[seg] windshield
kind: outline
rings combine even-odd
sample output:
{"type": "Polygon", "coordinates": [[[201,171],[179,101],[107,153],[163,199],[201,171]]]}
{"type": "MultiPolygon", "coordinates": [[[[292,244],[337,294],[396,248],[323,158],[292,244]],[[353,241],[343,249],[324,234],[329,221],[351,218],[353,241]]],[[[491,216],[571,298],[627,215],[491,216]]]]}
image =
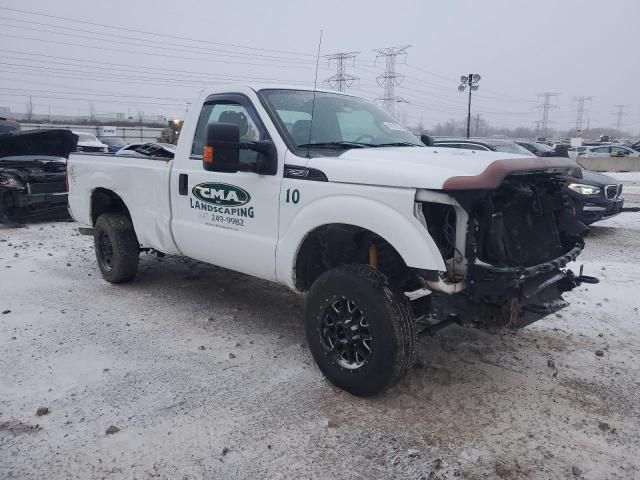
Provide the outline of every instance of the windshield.
{"type": "Polygon", "coordinates": [[[260,93],[276,117],[276,121],[285,129],[291,141],[296,147],[319,146],[334,146],[338,148],[351,148],[361,146],[374,146],[397,145],[423,146],[419,140],[384,111],[368,101],[354,97],[322,92],[316,92],[313,122],[311,122],[311,113],[314,101],[313,91],[291,90],[262,90],[260,93]]]}
{"type": "Polygon", "coordinates": [[[530,151],[519,145],[514,143],[498,143],[491,145],[495,150],[499,152],[519,154],[523,155],[532,156],[532,154],[530,151]]]}
{"type": "Polygon", "coordinates": [[[78,141],[81,142],[98,142],[98,140],[96,136],[86,133],[78,132],[74,132],[78,137],[78,141]]]}

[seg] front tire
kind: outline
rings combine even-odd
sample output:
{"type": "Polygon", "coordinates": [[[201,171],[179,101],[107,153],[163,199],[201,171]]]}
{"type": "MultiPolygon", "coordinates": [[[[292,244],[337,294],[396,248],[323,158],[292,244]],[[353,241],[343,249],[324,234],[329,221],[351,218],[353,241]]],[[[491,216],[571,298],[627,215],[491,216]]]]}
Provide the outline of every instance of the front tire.
{"type": "Polygon", "coordinates": [[[126,215],[118,213],[106,213],[99,216],[95,226],[94,237],[94,242],[96,257],[103,278],[109,282],[116,284],[130,281],[134,279],[138,271],[139,253],[139,244],[132,223],[126,215]]]}
{"type": "Polygon", "coordinates": [[[370,396],[382,392],[401,379],[414,363],[416,350],[416,334],[415,323],[411,309],[406,297],[392,288],[383,274],[368,265],[353,264],[338,267],[325,272],[315,281],[307,295],[305,309],[306,335],[311,352],[319,368],[328,379],[337,386],[356,396],[370,396]]]}

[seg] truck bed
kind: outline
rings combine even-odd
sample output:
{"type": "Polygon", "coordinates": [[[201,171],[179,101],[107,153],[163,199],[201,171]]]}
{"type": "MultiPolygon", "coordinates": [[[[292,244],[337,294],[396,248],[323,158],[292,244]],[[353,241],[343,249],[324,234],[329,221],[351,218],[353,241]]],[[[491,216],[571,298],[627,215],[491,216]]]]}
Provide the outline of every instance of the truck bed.
{"type": "Polygon", "coordinates": [[[170,227],[171,211],[170,179],[172,159],[103,154],[75,153],[68,158],[69,206],[72,217],[81,224],[92,227],[96,219],[92,217],[91,199],[94,192],[103,189],[110,190],[119,196],[128,208],[135,225],[139,226],[136,231],[140,245],[145,248],[152,248],[170,254],[180,254],[173,240],[170,227]]]}

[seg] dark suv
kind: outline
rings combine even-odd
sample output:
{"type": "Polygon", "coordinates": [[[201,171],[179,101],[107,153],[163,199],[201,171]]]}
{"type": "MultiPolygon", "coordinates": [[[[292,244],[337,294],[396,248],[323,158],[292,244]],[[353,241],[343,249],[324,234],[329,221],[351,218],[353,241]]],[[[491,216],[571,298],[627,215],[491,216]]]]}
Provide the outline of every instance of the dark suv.
{"type": "Polygon", "coordinates": [[[618,182],[615,178],[600,173],[582,169],[582,179],[574,179],[568,183],[566,188],[567,192],[575,202],[576,212],[584,223],[588,225],[600,220],[614,216],[620,213],[623,207],[624,201],[622,197],[622,184],[618,182]]]}

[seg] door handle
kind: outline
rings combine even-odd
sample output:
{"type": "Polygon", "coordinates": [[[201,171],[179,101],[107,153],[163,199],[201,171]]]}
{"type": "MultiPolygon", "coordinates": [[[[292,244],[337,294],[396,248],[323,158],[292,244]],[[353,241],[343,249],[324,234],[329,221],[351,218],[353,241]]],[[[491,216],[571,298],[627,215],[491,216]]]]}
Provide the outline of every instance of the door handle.
{"type": "Polygon", "coordinates": [[[188,175],[183,173],[179,174],[179,194],[182,195],[187,195],[188,191],[188,175]]]}

